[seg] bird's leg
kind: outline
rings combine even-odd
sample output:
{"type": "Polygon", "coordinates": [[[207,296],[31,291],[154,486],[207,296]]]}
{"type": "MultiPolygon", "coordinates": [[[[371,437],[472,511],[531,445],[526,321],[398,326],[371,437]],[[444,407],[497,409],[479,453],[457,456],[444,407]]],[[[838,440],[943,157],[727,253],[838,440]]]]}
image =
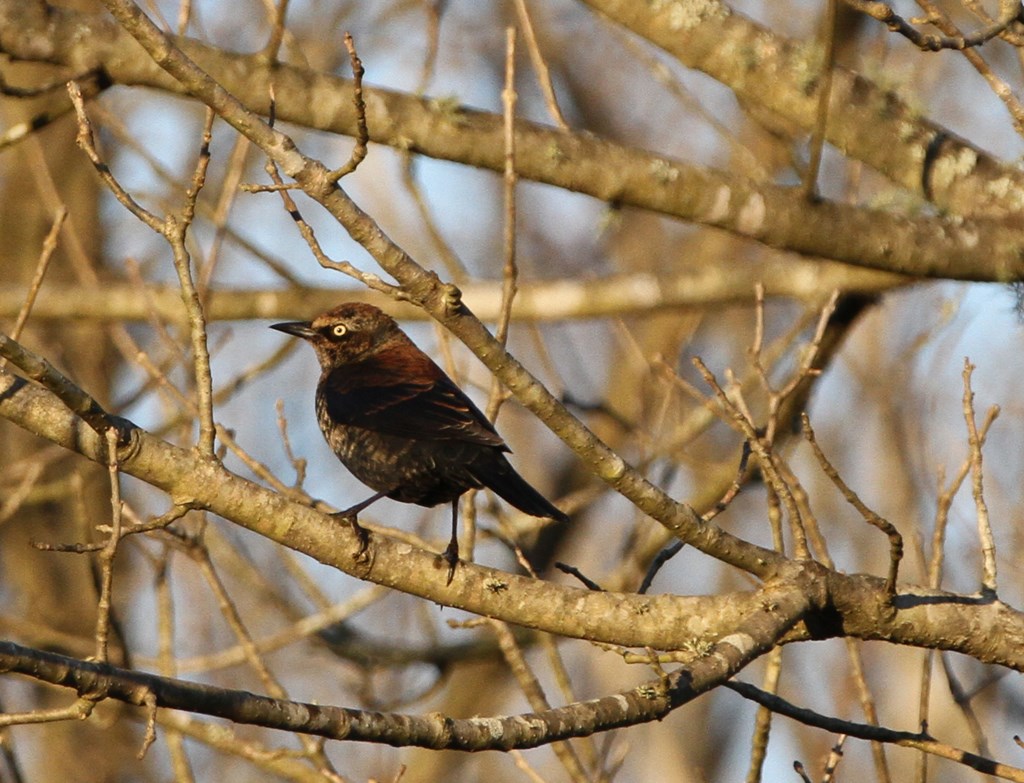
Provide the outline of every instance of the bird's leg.
{"type": "Polygon", "coordinates": [[[450,540],[448,545],[441,556],[448,564],[449,568],[447,578],[446,585],[450,585],[453,579],[454,573],[459,560],[458,525],[458,512],[459,498],[457,497],[452,502],[452,531],[450,540]]]}
{"type": "Polygon", "coordinates": [[[385,496],[385,492],[378,492],[369,498],[345,510],[330,515],[334,518],[347,521],[350,525],[359,542],[359,547],[353,555],[354,559],[359,560],[364,556],[369,544],[369,531],[358,523],[357,517],[360,512],[378,500],[385,496]]]}

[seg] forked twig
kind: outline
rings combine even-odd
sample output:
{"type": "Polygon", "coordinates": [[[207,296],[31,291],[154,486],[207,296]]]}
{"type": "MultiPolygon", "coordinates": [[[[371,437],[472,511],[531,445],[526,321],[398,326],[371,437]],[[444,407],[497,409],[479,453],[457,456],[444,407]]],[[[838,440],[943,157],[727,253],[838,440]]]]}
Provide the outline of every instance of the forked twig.
{"type": "Polygon", "coordinates": [[[691,362],[711,389],[726,418],[743,436],[753,452],[758,457],[761,470],[767,484],[777,494],[787,513],[793,537],[795,555],[799,558],[810,558],[807,540],[800,513],[791,491],[777,467],[776,458],[769,439],[756,428],[751,418],[723,389],[715,376],[699,357],[694,357],[691,362]]]}

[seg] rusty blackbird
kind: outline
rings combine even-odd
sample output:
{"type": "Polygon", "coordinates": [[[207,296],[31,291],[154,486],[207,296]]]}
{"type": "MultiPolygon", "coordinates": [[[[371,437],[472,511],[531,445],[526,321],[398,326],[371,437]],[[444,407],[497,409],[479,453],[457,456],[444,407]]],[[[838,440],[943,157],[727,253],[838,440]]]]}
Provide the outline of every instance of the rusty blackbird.
{"type": "Polygon", "coordinates": [[[382,497],[429,507],[448,502],[452,503],[452,535],[443,557],[449,566],[447,582],[451,582],[458,559],[458,499],[469,489],[487,487],[521,511],[533,516],[568,521],[566,514],[554,506],[515,471],[504,454],[511,451],[481,411],[432,359],[417,347],[392,318],[376,307],[365,303],[344,303],[316,317],[312,322],[275,323],[271,328],[307,340],[315,351],[322,370],[315,396],[318,423],[331,449],[351,473],[375,492],[371,497],[336,515],[349,521],[360,540],[359,556],[367,549],[368,532],[358,524],[357,514],[382,497]]]}

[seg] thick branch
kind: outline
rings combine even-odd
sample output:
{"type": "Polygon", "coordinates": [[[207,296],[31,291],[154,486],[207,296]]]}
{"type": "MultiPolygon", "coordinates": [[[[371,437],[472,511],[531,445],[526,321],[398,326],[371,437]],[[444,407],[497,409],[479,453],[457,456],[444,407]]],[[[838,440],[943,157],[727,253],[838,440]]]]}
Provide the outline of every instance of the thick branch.
{"type": "Polygon", "coordinates": [[[321,204],[376,261],[401,284],[407,297],[418,304],[461,339],[511,392],[584,460],[591,471],[682,540],[717,558],[763,578],[771,577],[784,560],[780,554],[745,542],[701,522],[692,508],[672,498],[626,462],[574,416],[496,340],[461,301],[461,294],[455,286],[442,284],[436,273],[424,269],[384,233],[380,226],[351,199],[321,162],[302,154],[291,139],[263,122],[181,51],[131,0],[104,0],[113,14],[146,49],[150,56],[234,128],[258,145],[274,164],[294,179],[306,194],[321,204]]]}
{"type": "MultiPolygon", "coordinates": [[[[235,475],[213,462],[135,429],[133,446],[121,456],[120,469],[167,492],[173,499],[210,510],[242,526],[348,573],[442,604],[556,634],[630,646],[676,651],[730,633],[756,614],[764,593],[735,593],[714,597],[644,596],[578,590],[468,564],[460,566],[450,587],[445,587],[444,563],[438,556],[378,534],[372,537],[369,564],[357,564],[351,556],[357,542],[350,528],[235,475]]],[[[917,587],[903,587],[892,603],[881,578],[836,573],[813,563],[782,564],[772,599],[789,603],[796,596],[817,596],[805,622],[790,631],[785,641],[793,642],[842,635],[963,653],[981,661],[1024,671],[1024,615],[1001,602],[917,587]]],[[[101,462],[105,457],[99,435],[68,411],[52,394],[0,371],[0,416],[64,447],[101,462]]],[[[732,545],[751,547],[707,524],[709,535],[721,536],[732,545]]]]}
{"type": "MultiPolygon", "coordinates": [[[[722,229],[776,248],[907,275],[990,281],[1014,280],[1024,275],[1024,260],[1020,259],[1021,232],[998,221],[964,222],[960,219],[903,216],[830,201],[808,206],[799,189],[772,186],[580,134],[519,121],[516,127],[517,175],[584,193],[612,203],[633,205],[722,229]]],[[[937,153],[928,156],[930,193],[943,205],[941,195],[957,188],[955,203],[960,215],[1018,215],[1013,194],[1024,192],[1021,176],[935,126],[917,120],[891,96],[850,73],[839,72],[832,101],[845,119],[828,125],[846,134],[832,141],[856,157],[886,157],[871,163],[896,165],[895,178],[907,186],[905,167],[912,169],[913,189],[920,189],[926,152],[941,135],[937,153]],[[882,110],[898,117],[899,133],[878,127],[882,110]],[[864,92],[875,99],[866,109],[864,92]]],[[[114,83],[147,85],[195,95],[211,105],[193,83],[171,81],[122,29],[105,17],[60,10],[31,14],[19,0],[0,0],[0,50],[15,57],[103,71],[114,83]]],[[[335,132],[356,133],[357,122],[348,81],[284,65],[270,67],[263,56],[233,54],[187,39],[168,39],[154,56],[159,63],[169,66],[175,58],[172,41],[246,106],[265,112],[271,81],[275,86],[277,118],[335,132]]],[[[385,90],[365,88],[370,140],[498,171],[503,169],[501,116],[462,108],[445,108],[435,102],[385,90]]],[[[677,38],[699,37],[698,51],[718,63],[707,50],[716,25],[726,25],[732,47],[746,44],[762,61],[739,73],[720,65],[720,77],[746,99],[749,83],[760,78],[771,82],[770,94],[798,92],[797,67],[809,68],[805,46],[761,48],[767,34],[740,17],[711,15],[681,32],[642,4],[630,3],[621,20],[681,57],[677,38]],[[794,70],[792,85],[777,76],[779,66],[794,70]]],[[[249,121],[238,129],[265,149],[276,139],[249,121]]],[[[805,100],[811,117],[817,101],[812,93],[772,108],[802,114],[805,100]]],[[[277,161],[292,177],[297,172],[277,161]]]]}
{"type": "MultiPolygon", "coordinates": [[[[516,322],[542,322],[640,314],[673,307],[699,308],[753,301],[755,283],[762,282],[769,297],[791,297],[816,304],[831,291],[878,293],[907,284],[907,278],[832,264],[815,263],[789,257],[731,268],[728,276],[707,268],[686,269],[676,274],[633,273],[588,279],[573,278],[521,282],[511,313],[516,322]]],[[[81,287],[52,282],[41,290],[32,312],[33,319],[88,319],[122,321],[145,321],[155,314],[164,322],[183,323],[184,314],[178,289],[158,286],[147,287],[145,298],[133,284],[105,284],[102,296],[83,297],[81,287]]],[[[361,289],[291,287],[282,289],[212,289],[207,292],[204,314],[210,321],[303,318],[337,305],[341,301],[366,301],[381,305],[381,296],[361,289]]],[[[496,321],[501,311],[500,283],[468,282],[461,287],[463,301],[485,322],[496,321]]],[[[15,316],[25,299],[25,287],[0,287],[0,318],[15,316]]],[[[386,304],[390,313],[401,320],[421,320],[426,316],[419,307],[393,302],[386,304]]]]}
{"type": "MultiPolygon", "coordinates": [[[[353,557],[358,543],[350,527],[233,474],[218,463],[134,429],[131,446],[120,455],[119,469],[166,492],[176,502],[206,509],[266,537],[348,573],[444,605],[565,636],[591,639],[625,646],[682,649],[694,642],[724,635],[752,612],[759,599],[755,593],[741,593],[723,597],[635,596],[570,588],[469,564],[461,564],[450,587],[445,584],[446,563],[440,556],[379,534],[372,535],[368,562],[353,557]]],[[[103,441],[50,393],[0,371],[0,416],[60,445],[101,463],[105,458],[103,441]]],[[[714,528],[708,534],[721,536],[730,546],[756,551],[760,549],[714,528]]]]}
{"type": "Polygon", "coordinates": [[[756,658],[769,650],[809,607],[809,594],[788,584],[784,589],[767,587],[761,590],[749,616],[741,619],[736,630],[713,646],[708,653],[659,680],[645,683],[629,691],[520,716],[459,719],[436,714],[419,716],[363,711],[277,699],[128,670],[0,642],[0,671],[18,672],[49,683],[70,687],[91,698],[108,697],[139,705],[154,697],[157,706],[228,718],[234,722],[317,735],[335,739],[377,742],[392,745],[475,751],[534,747],[552,742],[657,720],[735,675],[756,658]]]}
{"type": "MultiPolygon", "coordinates": [[[[926,194],[941,209],[965,216],[1017,217],[1024,197],[1024,173],[1008,166],[915,111],[892,92],[847,68],[836,67],[833,72],[826,140],[849,157],[864,162],[912,193],[926,194]]],[[[638,3],[631,0],[583,0],[587,5],[666,51],[686,66],[695,68],[730,87],[742,103],[766,108],[809,133],[815,126],[820,78],[820,53],[804,40],[787,39],[745,17],[718,0],[707,0],[697,3],[638,3]]]]}

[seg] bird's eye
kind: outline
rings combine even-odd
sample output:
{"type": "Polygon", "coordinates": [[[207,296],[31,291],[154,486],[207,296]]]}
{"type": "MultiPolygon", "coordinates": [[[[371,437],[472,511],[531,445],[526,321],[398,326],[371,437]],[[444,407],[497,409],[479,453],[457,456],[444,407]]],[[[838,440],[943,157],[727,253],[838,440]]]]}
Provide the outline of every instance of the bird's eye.
{"type": "Polygon", "coordinates": [[[348,327],[344,324],[335,324],[331,329],[331,333],[333,337],[338,338],[344,337],[348,331],[348,327]]]}

